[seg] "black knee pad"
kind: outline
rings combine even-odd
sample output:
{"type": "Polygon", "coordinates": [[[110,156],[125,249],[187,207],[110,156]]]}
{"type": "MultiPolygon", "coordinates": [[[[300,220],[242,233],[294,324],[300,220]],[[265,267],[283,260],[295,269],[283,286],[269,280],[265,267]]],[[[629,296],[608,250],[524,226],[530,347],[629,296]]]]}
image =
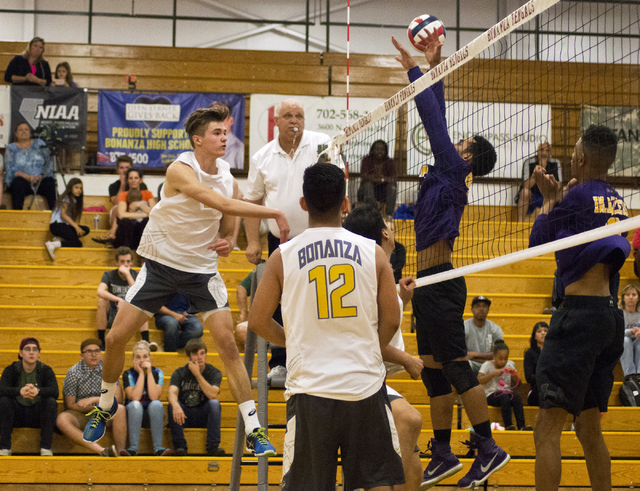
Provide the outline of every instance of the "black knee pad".
{"type": "Polygon", "coordinates": [[[429,397],[436,397],[451,394],[452,392],[451,385],[445,377],[441,369],[435,369],[424,367],[420,374],[428,393],[429,397]]]}
{"type": "Polygon", "coordinates": [[[474,373],[468,361],[453,361],[444,363],[443,364],[442,372],[450,384],[455,388],[457,393],[461,394],[479,385],[477,377],[474,373]]]}

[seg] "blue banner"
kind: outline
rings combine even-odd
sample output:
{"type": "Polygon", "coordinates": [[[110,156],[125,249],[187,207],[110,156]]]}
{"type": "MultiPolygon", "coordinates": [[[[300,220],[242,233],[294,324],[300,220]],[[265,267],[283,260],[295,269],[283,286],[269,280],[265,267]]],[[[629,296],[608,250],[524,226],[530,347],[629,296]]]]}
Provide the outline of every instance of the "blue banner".
{"type": "Polygon", "coordinates": [[[118,156],[125,154],[133,159],[134,165],[142,167],[161,167],[174,162],[181,152],[193,150],[183,123],[194,110],[210,106],[215,101],[227,103],[231,108],[231,116],[226,123],[232,127],[228,135],[227,152],[223,158],[229,162],[232,168],[244,169],[244,145],[245,99],[242,94],[190,93],[172,94],[151,94],[105,91],[100,91],[98,110],[98,165],[114,165],[118,156]]]}

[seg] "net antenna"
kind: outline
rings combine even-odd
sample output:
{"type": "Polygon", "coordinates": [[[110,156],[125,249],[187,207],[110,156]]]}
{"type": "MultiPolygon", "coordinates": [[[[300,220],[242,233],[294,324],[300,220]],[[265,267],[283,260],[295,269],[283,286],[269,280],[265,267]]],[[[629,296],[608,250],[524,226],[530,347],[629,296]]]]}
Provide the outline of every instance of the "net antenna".
{"type": "MultiPolygon", "coordinates": [[[[569,3],[558,0],[530,0],[414,82],[409,84],[363,117],[348,125],[330,141],[330,152],[342,152],[352,164],[374,140],[383,139],[391,146],[395,137],[385,139],[384,126],[398,128],[393,134],[403,139],[394,146],[402,152],[406,149],[405,171],[415,179],[398,183],[398,195],[408,204],[414,203],[418,188],[417,175],[433,161],[428,139],[412,100],[419,94],[446,77],[447,119],[453,142],[479,134],[491,140],[498,154],[498,163],[488,179],[477,179],[470,187],[468,201],[452,251],[453,270],[417,279],[416,285],[421,286],[490,269],[561,250],[640,227],[640,217],[635,217],[541,246],[528,248],[528,238],[535,214],[520,222],[515,219],[514,198],[528,169],[522,162],[536,157],[540,143],[553,141],[554,156],[560,157],[558,174],[564,170],[565,184],[570,180],[569,162],[574,145],[589,124],[602,124],[618,131],[633,110],[640,121],[636,100],[638,79],[640,6],[623,1],[597,5],[586,2],[569,3]]],[[[639,160],[632,150],[624,150],[620,139],[631,139],[632,126],[627,136],[618,137],[618,157],[608,172],[614,185],[627,186],[617,178],[640,176],[640,167],[627,162],[639,160]]],[[[416,254],[413,222],[396,220],[396,237],[407,249],[406,274],[416,274],[416,254]]],[[[637,186],[619,192],[629,207],[640,208],[637,186]]]]}

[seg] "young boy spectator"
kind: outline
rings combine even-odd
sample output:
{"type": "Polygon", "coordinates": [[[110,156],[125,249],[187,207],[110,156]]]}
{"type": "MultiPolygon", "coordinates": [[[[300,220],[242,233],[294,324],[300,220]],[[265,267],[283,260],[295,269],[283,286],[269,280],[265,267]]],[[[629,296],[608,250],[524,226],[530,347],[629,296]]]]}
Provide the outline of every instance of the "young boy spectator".
{"type": "Polygon", "coordinates": [[[185,351],[189,361],[186,365],[177,369],[171,376],[168,398],[168,419],[174,447],[174,456],[187,456],[187,443],[184,435],[183,428],[207,428],[206,449],[208,456],[219,456],[225,453],[220,447],[221,405],[216,398],[219,392],[222,378],[222,372],[210,364],[206,363],[207,353],[206,345],[202,339],[192,339],[186,344],[185,351]]]}
{"type": "Polygon", "coordinates": [[[475,296],[472,301],[472,308],[473,318],[468,319],[464,322],[465,336],[465,341],[467,348],[467,355],[472,368],[476,376],[482,364],[487,361],[493,360],[494,356],[493,350],[495,341],[503,339],[503,332],[500,326],[486,319],[492,302],[486,296],[475,296]]]}
{"type": "Polygon", "coordinates": [[[41,428],[40,451],[41,456],[52,456],[52,437],[58,412],[56,400],[59,394],[58,385],[52,368],[40,362],[40,346],[38,340],[34,338],[25,338],[20,342],[19,355],[19,360],[6,367],[0,380],[0,456],[11,456],[11,436],[13,428],[41,428]]]}
{"type": "MultiPolygon", "coordinates": [[[[133,285],[138,274],[135,270],[131,269],[132,261],[132,252],[130,248],[123,246],[115,250],[115,258],[118,268],[104,273],[97,291],[98,299],[97,314],[96,323],[101,346],[104,346],[106,329],[110,329],[112,325],[118,310],[126,295],[129,289],[133,285]]],[[[149,342],[149,326],[147,321],[139,330],[143,340],[149,342]]],[[[150,346],[151,351],[157,351],[158,347],[154,341],[150,346]]]]}
{"type": "Polygon", "coordinates": [[[176,293],[160,310],[155,316],[155,320],[156,328],[164,331],[164,352],[174,352],[185,347],[188,341],[192,339],[201,338],[203,334],[203,327],[197,316],[188,313],[190,306],[190,300],[188,296],[182,293],[176,293]]]}
{"type": "Polygon", "coordinates": [[[115,444],[105,448],[95,443],[83,441],[83,429],[91,417],[88,414],[98,403],[100,397],[102,368],[101,350],[102,346],[101,341],[95,338],[90,338],[83,341],[80,348],[82,357],[80,361],[69,369],[66,375],[63,386],[63,392],[65,411],[59,414],[56,422],[57,426],[64,435],[75,443],[83,446],[97,454],[108,457],[116,457],[126,444],[127,432],[126,416],[122,402],[122,394],[120,389],[116,390],[116,397],[120,409],[108,423],[112,430],[115,444]]]}
{"type": "MultiPolygon", "coordinates": [[[[613,371],[623,351],[624,323],[623,315],[611,296],[610,279],[621,269],[631,249],[625,234],[607,237],[556,252],[558,275],[565,286],[565,296],[562,306],[552,317],[539,360],[536,375],[539,390],[540,410],[534,434],[536,449],[536,490],[557,490],[560,484],[562,467],[560,443],[560,436],[568,414],[574,415],[576,435],[582,444],[592,489],[602,490],[611,488],[611,460],[601,429],[601,413],[606,412],[614,378],[613,371]]],[[[628,218],[628,209],[617,191],[606,181],[609,167],[614,163],[617,149],[617,135],[607,127],[591,125],[575,145],[571,160],[571,179],[565,192],[557,181],[538,166],[534,171],[536,183],[544,198],[544,203],[531,231],[529,246],[533,247],[628,218]]]]}

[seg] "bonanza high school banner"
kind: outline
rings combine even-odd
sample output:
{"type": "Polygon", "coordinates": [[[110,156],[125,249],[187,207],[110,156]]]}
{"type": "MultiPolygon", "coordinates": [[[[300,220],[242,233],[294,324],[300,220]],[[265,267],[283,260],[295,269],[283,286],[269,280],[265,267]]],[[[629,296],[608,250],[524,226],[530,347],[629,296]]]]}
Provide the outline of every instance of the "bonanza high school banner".
{"type": "Polygon", "coordinates": [[[77,151],[82,150],[86,143],[87,119],[87,91],[81,88],[20,86],[12,85],[11,90],[11,129],[22,123],[27,123],[30,127],[34,136],[42,139],[48,144],[58,146],[77,151]]]}
{"type": "Polygon", "coordinates": [[[196,109],[209,107],[215,101],[226,102],[231,108],[231,114],[233,118],[232,133],[228,135],[227,154],[224,158],[229,161],[231,168],[243,168],[244,158],[244,138],[245,100],[242,94],[191,93],[171,94],[148,94],[108,91],[100,91],[98,110],[98,165],[114,165],[118,156],[125,154],[132,157],[135,166],[150,167],[162,167],[175,161],[179,154],[193,149],[183,125],[189,115],[196,109]]]}

